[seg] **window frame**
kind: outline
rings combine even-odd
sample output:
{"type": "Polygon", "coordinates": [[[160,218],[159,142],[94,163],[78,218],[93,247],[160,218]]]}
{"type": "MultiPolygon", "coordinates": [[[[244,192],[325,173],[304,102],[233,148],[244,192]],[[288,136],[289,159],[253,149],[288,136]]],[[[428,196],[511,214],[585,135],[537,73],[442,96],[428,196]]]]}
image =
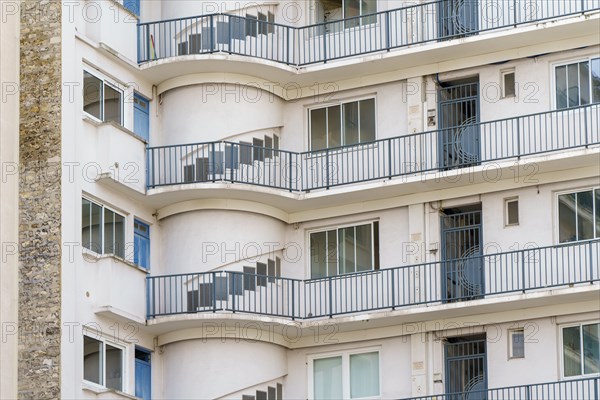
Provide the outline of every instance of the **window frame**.
{"type": "MultiPolygon", "coordinates": [[[[593,104],[600,104],[600,102],[595,103],[593,98],[592,73],[592,60],[600,60],[600,58],[596,54],[559,61],[551,64],[551,71],[550,75],[552,95],[551,93],[552,105],[552,110],[567,110],[593,104]],[[583,62],[588,62],[589,76],[589,85],[590,100],[589,104],[580,104],[576,106],[569,106],[561,108],[558,107],[557,85],[556,78],[556,69],[560,67],[566,67],[569,65],[582,63],[583,62]]],[[[578,85],[579,91],[581,87],[578,85]]],[[[579,82],[580,84],[580,77],[579,82]]]]}
{"type": "MultiPolygon", "coordinates": [[[[105,255],[119,258],[126,259],[126,245],[127,229],[128,215],[112,207],[108,206],[104,203],[85,195],[81,196],[82,201],[85,200],[101,208],[100,232],[101,252],[99,253],[92,249],[85,246],[83,235],[83,204],[81,204],[81,244],[85,251],[101,256],[105,255]],[[122,217],[123,217],[123,235],[122,252],[123,256],[120,256],[115,253],[106,253],[104,244],[105,240],[104,218],[105,210],[108,210],[122,217]]],[[[116,235],[113,235],[113,247],[114,249],[115,239],[116,235]]],[[[93,243],[92,241],[87,243],[93,243]]]]}
{"type": "MultiPolygon", "coordinates": [[[[380,219],[371,219],[373,220],[362,221],[351,223],[341,224],[307,230],[307,237],[306,241],[308,250],[308,279],[325,279],[330,276],[335,277],[359,273],[366,273],[380,271],[379,254],[380,247],[379,228],[380,219]],[[371,245],[372,253],[371,255],[372,269],[364,271],[359,271],[340,273],[339,252],[338,246],[339,240],[339,230],[346,228],[363,226],[366,225],[371,225],[371,245]],[[336,274],[322,277],[312,278],[312,271],[311,238],[311,234],[334,231],[336,232],[336,259],[337,269],[336,274]],[[375,225],[377,222],[377,233],[375,230],[375,225]],[[375,241],[377,237],[377,243],[375,241]]],[[[354,243],[354,258],[356,261],[356,243],[354,243]]]]}
{"type": "Polygon", "coordinates": [[[97,332],[85,329],[84,328],[82,335],[82,351],[83,351],[81,360],[82,364],[82,381],[86,384],[98,388],[117,391],[127,393],[128,381],[127,382],[128,374],[127,368],[128,362],[128,347],[124,344],[107,338],[97,332]],[[84,345],[86,336],[91,339],[101,342],[102,384],[99,384],[85,379],[85,350],[84,345]],[[106,346],[109,345],[115,348],[121,350],[121,389],[110,388],[106,386],[106,346]]]}
{"type": "Polygon", "coordinates": [[[150,231],[151,225],[148,223],[137,217],[134,217],[134,225],[133,229],[134,235],[134,259],[137,254],[136,250],[136,236],[140,236],[142,239],[146,239],[147,243],[147,265],[145,266],[140,263],[135,263],[135,259],[133,260],[135,265],[149,272],[151,268],[151,242],[150,231]],[[140,230],[136,228],[136,224],[147,228],[145,234],[140,230]]]}
{"type": "MultiPolygon", "coordinates": [[[[554,220],[555,226],[555,231],[554,235],[555,239],[555,244],[559,245],[562,244],[566,244],[582,242],[589,240],[594,240],[600,238],[600,231],[596,232],[596,226],[595,217],[596,211],[595,192],[596,190],[600,191],[600,186],[586,186],[579,188],[562,190],[555,192],[554,204],[555,216],[554,220]],[[582,192],[592,191],[592,197],[593,207],[592,212],[594,220],[592,222],[594,229],[594,237],[591,239],[578,239],[570,241],[560,242],[560,211],[559,196],[564,195],[582,193],[582,192]]],[[[578,230],[576,224],[576,231],[578,230]]],[[[577,215],[576,211],[574,215],[577,215]]],[[[577,218],[576,223],[577,225],[577,218]]]]}
{"type": "Polygon", "coordinates": [[[377,115],[378,107],[376,95],[367,95],[365,96],[343,100],[335,102],[307,107],[308,113],[307,117],[308,119],[307,126],[308,124],[308,152],[315,153],[329,151],[343,147],[349,146],[366,145],[372,143],[377,142],[379,136],[378,133],[378,122],[377,115]],[[359,139],[358,143],[352,144],[343,143],[344,136],[343,127],[343,115],[344,117],[343,106],[352,103],[357,103],[358,115],[358,119],[360,124],[360,101],[370,100],[372,99],[374,103],[373,105],[374,113],[373,118],[375,123],[374,136],[374,140],[361,142],[361,131],[360,126],[358,131],[359,139]],[[340,106],[340,145],[332,147],[329,146],[329,136],[327,131],[325,137],[326,147],[319,149],[312,149],[312,118],[311,114],[313,111],[325,109],[328,114],[327,108],[336,107],[340,106]]]}
{"type": "Polygon", "coordinates": [[[508,343],[508,359],[511,360],[525,359],[525,329],[523,328],[513,328],[515,329],[510,329],[507,331],[508,343]],[[523,335],[523,355],[521,356],[515,356],[514,354],[513,341],[513,335],[517,333],[519,333],[523,335]]]}
{"type": "Polygon", "coordinates": [[[82,72],[82,77],[87,73],[101,81],[102,85],[100,93],[100,118],[97,117],[89,113],[85,110],[85,93],[86,87],[85,82],[85,78],[83,78],[83,84],[82,101],[84,102],[82,106],[82,111],[86,117],[90,118],[95,121],[102,123],[114,122],[120,126],[125,127],[125,95],[126,89],[122,89],[119,84],[115,83],[114,80],[107,79],[105,76],[94,69],[84,65],[82,72]],[[106,121],[105,114],[105,89],[106,85],[120,94],[120,122],[112,121],[106,121]]]}
{"type": "MultiPolygon", "coordinates": [[[[587,325],[591,325],[600,324],[600,320],[591,320],[587,321],[568,323],[558,325],[559,333],[558,337],[559,357],[560,376],[562,380],[572,380],[583,379],[589,377],[593,377],[600,376],[600,372],[596,373],[591,373],[585,374],[583,364],[580,364],[581,369],[582,373],[579,375],[565,376],[564,369],[564,347],[563,343],[564,337],[563,332],[565,328],[579,327],[580,339],[580,345],[583,346],[583,326],[587,325]]],[[[582,356],[583,358],[583,351],[581,351],[582,356]]],[[[580,359],[580,363],[583,361],[580,359]]]]}
{"type": "Polygon", "coordinates": [[[513,197],[509,197],[504,199],[504,227],[510,227],[519,226],[520,224],[520,211],[519,198],[520,197],[517,196],[513,197]],[[509,203],[513,203],[514,202],[518,203],[517,204],[517,221],[512,223],[510,222],[509,217],[509,203]]]}
{"type": "Polygon", "coordinates": [[[381,399],[382,393],[382,369],[381,358],[382,352],[381,346],[371,346],[369,347],[320,353],[307,355],[308,373],[308,380],[307,378],[308,388],[307,392],[309,400],[315,400],[314,375],[314,362],[317,360],[338,357],[342,357],[342,391],[344,399],[381,399]],[[350,360],[351,356],[356,355],[368,354],[371,353],[377,353],[378,357],[378,373],[379,377],[378,388],[378,394],[374,396],[355,398],[351,397],[351,371],[350,360]]]}
{"type": "Polygon", "coordinates": [[[515,68],[509,68],[511,69],[506,69],[501,71],[501,94],[503,99],[507,99],[516,97],[517,95],[517,88],[516,73],[515,68]],[[514,80],[513,93],[507,95],[506,90],[506,76],[511,74],[515,75],[514,76],[514,80]]]}

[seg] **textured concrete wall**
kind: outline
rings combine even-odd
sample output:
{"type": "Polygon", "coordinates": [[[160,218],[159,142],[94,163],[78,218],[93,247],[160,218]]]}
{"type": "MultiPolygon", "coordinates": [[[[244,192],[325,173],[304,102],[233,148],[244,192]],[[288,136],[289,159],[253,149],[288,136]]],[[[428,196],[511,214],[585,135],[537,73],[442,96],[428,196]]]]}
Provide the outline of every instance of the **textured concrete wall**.
{"type": "Polygon", "coordinates": [[[18,372],[19,398],[34,399],[55,399],[61,397],[60,382],[60,328],[61,208],[61,42],[61,7],[58,1],[24,0],[21,5],[20,78],[21,91],[20,102],[20,142],[19,147],[21,171],[19,189],[19,239],[21,244],[19,262],[19,349],[18,372]]]}

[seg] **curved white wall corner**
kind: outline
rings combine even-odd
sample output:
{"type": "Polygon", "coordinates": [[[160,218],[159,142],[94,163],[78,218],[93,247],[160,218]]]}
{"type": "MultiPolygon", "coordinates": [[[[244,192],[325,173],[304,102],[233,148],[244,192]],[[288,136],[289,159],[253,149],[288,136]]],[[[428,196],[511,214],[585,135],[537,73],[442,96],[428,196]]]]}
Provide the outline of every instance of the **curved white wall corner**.
{"type": "Polygon", "coordinates": [[[160,268],[164,268],[160,273],[168,274],[211,271],[223,265],[226,269],[237,261],[249,258],[247,265],[254,266],[257,261],[265,262],[270,252],[281,248],[284,244],[286,224],[274,218],[258,214],[237,211],[203,210],[189,212],[172,216],[160,221],[162,235],[160,268]],[[254,258],[259,253],[265,255],[260,259],[254,258]]]}
{"type": "Polygon", "coordinates": [[[278,133],[279,128],[283,125],[283,101],[279,97],[260,88],[259,84],[251,85],[228,83],[207,83],[168,90],[162,96],[162,103],[160,107],[161,129],[153,139],[153,145],[170,144],[181,144],[230,139],[234,141],[243,140],[250,140],[254,136],[259,138],[266,134],[278,133]]]}
{"type": "Polygon", "coordinates": [[[164,346],[163,364],[164,368],[163,381],[171,383],[164,386],[164,399],[201,399],[218,398],[254,386],[260,383],[280,378],[287,374],[287,356],[286,349],[278,345],[233,338],[226,339],[201,339],[178,342],[164,346]]]}

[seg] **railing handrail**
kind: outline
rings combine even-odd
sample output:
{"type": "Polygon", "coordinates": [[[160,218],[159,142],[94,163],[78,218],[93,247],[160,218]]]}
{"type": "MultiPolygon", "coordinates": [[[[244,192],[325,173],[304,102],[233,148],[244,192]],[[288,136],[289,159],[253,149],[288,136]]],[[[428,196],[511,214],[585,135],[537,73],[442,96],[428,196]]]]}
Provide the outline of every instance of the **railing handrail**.
{"type": "MultiPolygon", "coordinates": [[[[276,279],[292,281],[302,283],[310,283],[338,279],[352,278],[357,276],[407,269],[414,269],[420,267],[443,264],[444,263],[452,263],[465,260],[465,258],[455,258],[437,261],[384,268],[373,270],[348,273],[316,278],[311,278],[303,279],[283,277],[276,277],[268,275],[253,273],[248,273],[241,271],[222,270],[216,271],[195,272],[163,275],[148,275],[146,279],[166,278],[195,275],[199,276],[217,274],[235,274],[255,277],[276,279]]],[[[543,250],[583,246],[587,244],[600,243],[600,238],[591,239],[545,246],[535,247],[523,249],[472,256],[467,258],[472,260],[490,258],[543,250]]]]}
{"type": "MultiPolygon", "coordinates": [[[[459,392],[436,394],[398,399],[396,400],[422,400],[437,399],[442,400],[446,397],[454,398],[456,396],[460,396],[469,393],[469,394],[476,393],[483,393],[521,389],[526,389],[544,386],[551,386],[565,384],[574,384],[582,382],[589,382],[600,381],[600,377],[596,376],[573,379],[567,379],[559,381],[550,381],[539,383],[533,383],[521,385],[508,386],[504,387],[491,388],[480,390],[472,390],[468,392],[459,392]]],[[[457,398],[463,398],[462,396],[457,398]]],[[[569,398],[564,400],[570,400],[569,398]]],[[[591,393],[594,394],[598,393],[591,393]]]]}
{"type": "MultiPolygon", "coordinates": [[[[233,142],[230,140],[221,140],[205,142],[199,142],[157,146],[148,146],[149,150],[181,147],[190,146],[198,146],[215,144],[220,143],[249,147],[263,149],[271,151],[278,151],[290,154],[303,156],[307,154],[331,152],[342,150],[354,147],[368,146],[383,142],[424,135],[433,134],[460,127],[460,125],[437,129],[378,139],[370,141],[332,147],[316,150],[310,150],[298,152],[290,150],[280,149],[275,149],[262,146],[258,146],[248,143],[233,142]]],[[[570,111],[574,111],[587,108],[600,107],[600,103],[592,103],[590,104],[573,107],[521,115],[513,117],[508,117],[495,120],[481,121],[471,124],[473,126],[479,126],[487,124],[495,124],[503,122],[528,118],[544,115],[556,114],[570,111]]]]}

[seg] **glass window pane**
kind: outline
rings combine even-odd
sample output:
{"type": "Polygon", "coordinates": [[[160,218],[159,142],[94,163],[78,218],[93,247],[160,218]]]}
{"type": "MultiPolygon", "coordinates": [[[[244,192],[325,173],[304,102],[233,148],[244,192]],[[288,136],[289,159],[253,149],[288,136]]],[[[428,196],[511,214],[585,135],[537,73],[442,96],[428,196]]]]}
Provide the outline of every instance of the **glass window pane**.
{"type": "MultiPolygon", "coordinates": [[[[358,17],[360,14],[360,0],[343,0],[343,18],[347,18],[358,17]]],[[[352,19],[345,22],[345,28],[350,28],[358,26],[359,22],[359,19],[352,19]]]]}
{"type": "Polygon", "coordinates": [[[102,218],[102,207],[94,203],[91,203],[91,236],[88,248],[93,251],[99,254],[102,254],[101,224],[102,218]]]}
{"type": "Polygon", "coordinates": [[[583,329],[584,373],[587,374],[595,374],[600,373],[600,343],[599,338],[600,328],[600,324],[583,325],[583,329]]]}
{"type": "Polygon", "coordinates": [[[120,215],[115,213],[114,218],[114,242],[115,242],[114,246],[115,255],[124,258],[125,254],[125,218],[120,215]]]}
{"type": "Polygon", "coordinates": [[[575,211],[576,205],[575,198],[575,194],[559,195],[559,239],[560,243],[573,241],[577,240],[576,221],[576,216],[575,211]]]}
{"type": "Polygon", "coordinates": [[[356,272],[355,259],[355,227],[349,227],[347,228],[342,228],[338,230],[338,245],[340,269],[340,274],[356,272]]]}
{"type": "Polygon", "coordinates": [[[327,147],[330,148],[338,147],[342,145],[341,134],[341,121],[340,110],[341,108],[338,104],[338,106],[327,107],[327,121],[328,143],[327,147]]]}
{"type": "Polygon", "coordinates": [[[326,113],[327,113],[325,108],[310,110],[310,115],[311,145],[311,150],[318,150],[327,148],[326,131],[326,113]]]}
{"type": "Polygon", "coordinates": [[[595,103],[600,103],[600,57],[595,59],[591,60],[591,80],[592,102],[595,103]]]}
{"type": "Polygon", "coordinates": [[[114,254],[114,212],[113,212],[105,208],[104,213],[104,254],[114,254]]]}
{"type": "Polygon", "coordinates": [[[356,226],[356,257],[357,271],[367,271],[373,269],[372,246],[372,224],[365,224],[367,225],[356,226]]]}
{"type": "Polygon", "coordinates": [[[510,336],[511,340],[511,357],[516,358],[524,358],[524,331],[513,331],[510,336]]]}
{"type": "Polygon", "coordinates": [[[367,142],[374,141],[376,137],[375,133],[376,129],[375,106],[375,99],[369,99],[360,101],[360,142],[367,142]]]}
{"type": "Polygon", "coordinates": [[[342,381],[342,356],[338,357],[334,357],[314,360],[313,365],[313,371],[314,399],[334,399],[338,400],[343,398],[342,381]]]}
{"type": "Polygon", "coordinates": [[[561,66],[556,68],[555,72],[556,82],[556,91],[557,109],[568,108],[567,91],[566,66],[561,66]]]}
{"type": "Polygon", "coordinates": [[[580,88],[580,92],[581,104],[582,105],[590,104],[590,77],[589,64],[587,61],[579,63],[580,88]]]}
{"type": "Polygon", "coordinates": [[[104,122],[113,121],[121,125],[122,123],[122,93],[118,90],[108,85],[104,85],[104,122]]]}
{"type": "Polygon", "coordinates": [[[82,233],[81,237],[82,242],[82,246],[86,248],[91,249],[90,243],[91,241],[91,203],[87,200],[82,198],[82,233]]]}
{"type": "Polygon", "coordinates": [[[581,375],[581,358],[580,335],[580,327],[569,327],[563,329],[563,355],[564,375],[565,377],[581,375]]]}
{"type": "Polygon", "coordinates": [[[355,144],[359,142],[359,129],[358,102],[351,102],[343,105],[343,144],[348,145],[355,144]]]}
{"type": "Polygon", "coordinates": [[[311,268],[311,278],[319,278],[327,276],[326,253],[326,232],[318,232],[310,234],[311,268]]]}
{"type": "Polygon", "coordinates": [[[507,201],[507,224],[510,225],[514,225],[519,223],[518,204],[518,200],[507,201]]]}
{"type": "MultiPolygon", "coordinates": [[[[377,12],[377,0],[361,0],[361,15],[373,14],[377,12]]],[[[361,24],[363,25],[377,23],[377,17],[373,15],[373,16],[366,17],[361,19],[361,24]]]]}
{"type": "Polygon", "coordinates": [[[380,385],[379,380],[379,352],[374,352],[372,353],[358,354],[350,356],[350,372],[351,398],[359,398],[370,397],[379,395],[379,389],[380,385]]]}
{"type": "Polygon", "coordinates": [[[513,97],[515,94],[515,74],[516,73],[512,72],[510,73],[506,73],[503,75],[504,97],[513,97]]]}
{"type": "Polygon", "coordinates": [[[579,71],[578,64],[571,64],[567,66],[568,95],[568,106],[571,107],[579,106],[580,104],[579,76],[579,71]]]}
{"type": "Polygon", "coordinates": [[[99,119],[102,119],[102,81],[98,78],[85,71],[84,72],[83,104],[83,108],[85,112],[99,119]]]}
{"type": "Polygon", "coordinates": [[[333,276],[338,274],[338,260],[337,237],[337,230],[332,230],[327,232],[327,272],[328,276],[333,276]]]}
{"type": "Polygon", "coordinates": [[[84,379],[87,381],[102,385],[102,365],[103,361],[102,356],[102,342],[87,336],[84,336],[84,347],[83,351],[84,363],[84,379]]]}
{"type": "Polygon", "coordinates": [[[588,191],[586,192],[581,192],[576,194],[577,204],[578,232],[578,240],[582,240],[593,239],[594,235],[594,217],[593,204],[594,200],[592,191],[588,191]]]}
{"type": "Polygon", "coordinates": [[[106,347],[106,387],[109,388],[121,391],[122,389],[122,377],[123,367],[122,354],[122,350],[107,344],[106,347]]]}

